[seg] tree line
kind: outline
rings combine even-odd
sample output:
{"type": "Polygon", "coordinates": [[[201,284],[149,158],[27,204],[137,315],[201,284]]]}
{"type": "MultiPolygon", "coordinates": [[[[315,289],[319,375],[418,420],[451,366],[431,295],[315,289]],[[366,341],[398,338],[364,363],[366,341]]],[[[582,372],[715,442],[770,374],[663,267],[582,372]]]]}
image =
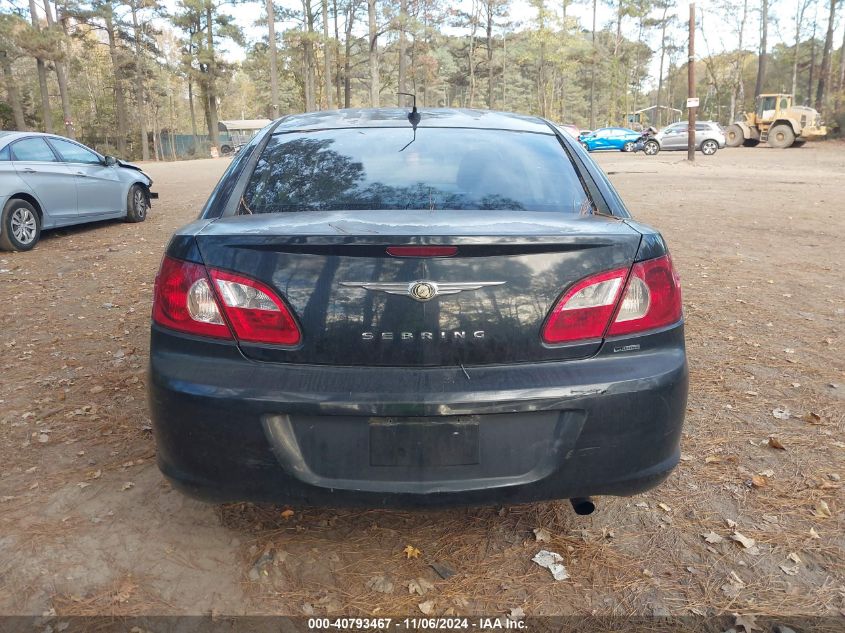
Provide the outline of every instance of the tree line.
{"type": "MultiPolygon", "coordinates": [[[[55,132],[79,139],[103,152],[144,159],[176,159],[175,145],[161,140],[172,134],[191,135],[191,151],[201,154],[220,143],[218,124],[220,119],[273,118],[287,113],[336,108],[406,105],[412,92],[419,106],[485,108],[524,112],[587,128],[626,123],[628,114],[656,104],[648,123],[662,125],[681,115],[687,89],[687,30],[671,0],[530,0],[530,17],[516,22],[511,0],[467,0],[458,4],[440,0],[302,0],[296,11],[265,0],[260,5],[239,0],[178,0],[169,12],[159,0],[4,0],[0,14],[1,128],[55,132]],[[232,15],[250,15],[250,38],[232,15]],[[244,52],[236,63],[227,52],[235,48],[244,52]],[[598,8],[611,19],[597,22],[598,8]]],[[[845,29],[836,43],[837,19],[845,0],[798,0],[795,15],[784,15],[776,0],[724,0],[698,15],[697,93],[701,98],[700,116],[728,123],[753,106],[754,96],[761,92],[793,92],[797,100],[821,111],[830,125],[845,118],[845,29]],[[791,41],[770,45],[772,29],[790,33],[791,41]]]]}

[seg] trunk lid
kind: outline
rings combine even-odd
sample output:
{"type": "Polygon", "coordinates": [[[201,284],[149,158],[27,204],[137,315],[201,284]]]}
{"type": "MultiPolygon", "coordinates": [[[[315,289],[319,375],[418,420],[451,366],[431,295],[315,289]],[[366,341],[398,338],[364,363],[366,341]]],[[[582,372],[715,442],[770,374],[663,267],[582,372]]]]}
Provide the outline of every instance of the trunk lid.
{"type": "MultiPolygon", "coordinates": [[[[196,237],[205,265],[251,276],[276,290],[289,304],[302,329],[303,341],[295,350],[240,342],[244,355],[258,361],[339,365],[432,366],[496,364],[584,358],[597,352],[601,340],[562,346],[546,346],[539,336],[546,317],[563,291],[574,282],[597,272],[632,266],[642,236],[620,219],[601,216],[566,216],[561,214],[494,211],[483,214],[467,212],[356,211],[352,217],[349,212],[308,212],[229,217],[210,222],[196,237]],[[393,257],[386,252],[389,246],[448,245],[458,249],[451,257],[393,257]],[[414,282],[432,282],[439,294],[428,301],[415,300],[407,292],[414,282]]],[[[433,288],[416,288],[423,296],[433,288]]]]}

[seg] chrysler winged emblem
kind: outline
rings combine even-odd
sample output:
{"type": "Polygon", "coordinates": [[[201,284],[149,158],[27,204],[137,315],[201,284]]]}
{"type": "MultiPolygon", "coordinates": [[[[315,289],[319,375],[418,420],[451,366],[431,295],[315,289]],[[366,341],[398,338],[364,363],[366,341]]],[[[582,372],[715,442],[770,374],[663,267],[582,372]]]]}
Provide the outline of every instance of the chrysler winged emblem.
{"type": "Polygon", "coordinates": [[[408,296],[413,299],[420,302],[427,302],[439,295],[452,295],[465,291],[476,290],[481,288],[502,285],[507,282],[502,281],[486,282],[437,282],[426,280],[417,280],[409,283],[405,282],[341,282],[341,286],[362,288],[369,291],[383,292],[388,294],[408,296]]]}

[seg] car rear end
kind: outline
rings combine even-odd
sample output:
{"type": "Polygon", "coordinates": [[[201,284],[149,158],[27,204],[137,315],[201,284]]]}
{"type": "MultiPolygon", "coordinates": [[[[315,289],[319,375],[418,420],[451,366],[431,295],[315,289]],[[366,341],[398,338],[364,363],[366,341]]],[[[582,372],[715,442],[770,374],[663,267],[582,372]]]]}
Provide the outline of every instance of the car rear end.
{"type": "Polygon", "coordinates": [[[156,282],[151,344],[150,395],[161,470],[180,488],[203,499],[380,505],[512,502],[603,494],[632,494],[658,484],[676,464],[688,385],[679,284],[665,244],[657,232],[629,220],[615,193],[577,144],[541,122],[510,121],[515,130],[461,127],[425,114],[416,131],[396,117],[333,129],[312,129],[300,121],[265,132],[240,153],[212,196],[203,218],[179,231],[170,242],[156,282]]]}

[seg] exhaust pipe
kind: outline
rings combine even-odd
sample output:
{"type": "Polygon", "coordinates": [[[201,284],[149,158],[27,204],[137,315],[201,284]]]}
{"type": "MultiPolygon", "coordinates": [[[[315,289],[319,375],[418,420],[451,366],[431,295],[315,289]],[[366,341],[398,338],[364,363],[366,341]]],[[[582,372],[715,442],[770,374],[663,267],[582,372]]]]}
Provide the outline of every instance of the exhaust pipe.
{"type": "Polygon", "coordinates": [[[595,504],[590,497],[579,497],[577,498],[571,498],[570,502],[576,514],[583,516],[592,514],[595,510],[595,504]]]}

